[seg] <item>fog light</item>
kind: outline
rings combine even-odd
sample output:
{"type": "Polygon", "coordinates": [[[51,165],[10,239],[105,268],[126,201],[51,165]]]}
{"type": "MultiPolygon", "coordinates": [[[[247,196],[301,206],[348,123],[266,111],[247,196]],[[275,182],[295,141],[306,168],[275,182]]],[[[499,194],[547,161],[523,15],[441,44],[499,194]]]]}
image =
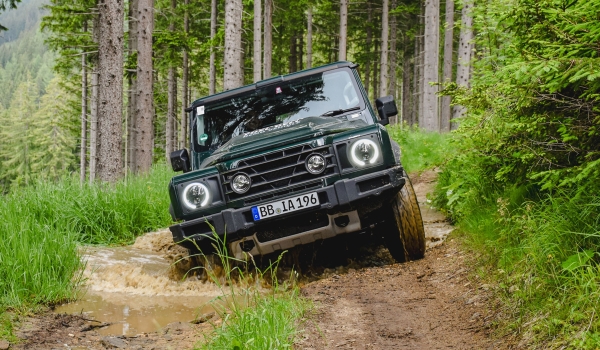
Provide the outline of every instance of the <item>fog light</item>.
{"type": "Polygon", "coordinates": [[[326,161],[324,157],[322,155],[318,154],[313,154],[308,157],[306,161],[306,169],[312,174],[319,174],[323,172],[325,170],[326,166],[326,161]]]}
{"type": "Polygon", "coordinates": [[[243,173],[239,173],[241,174],[236,174],[233,178],[231,182],[231,186],[234,192],[241,194],[245,193],[250,189],[251,185],[251,180],[249,176],[243,173]]]}

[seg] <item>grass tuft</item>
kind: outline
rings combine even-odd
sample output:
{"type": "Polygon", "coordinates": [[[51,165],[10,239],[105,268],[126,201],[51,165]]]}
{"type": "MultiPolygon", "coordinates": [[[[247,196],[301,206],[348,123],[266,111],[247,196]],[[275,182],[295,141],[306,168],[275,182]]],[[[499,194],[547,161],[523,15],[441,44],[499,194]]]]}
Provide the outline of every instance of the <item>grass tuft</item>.
{"type": "Polygon", "coordinates": [[[386,127],[392,139],[399,143],[402,153],[402,163],[408,173],[419,172],[443,164],[449,157],[455,148],[452,142],[453,134],[445,133],[429,132],[413,127],[409,127],[406,125],[395,125],[386,127]]]}

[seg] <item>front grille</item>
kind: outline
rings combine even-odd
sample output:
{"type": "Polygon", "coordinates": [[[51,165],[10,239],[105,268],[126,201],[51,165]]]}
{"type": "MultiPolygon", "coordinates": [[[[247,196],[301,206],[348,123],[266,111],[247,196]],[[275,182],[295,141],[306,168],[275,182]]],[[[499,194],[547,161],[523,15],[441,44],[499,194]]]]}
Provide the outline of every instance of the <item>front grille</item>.
{"type": "Polygon", "coordinates": [[[336,160],[330,146],[314,147],[308,145],[300,145],[260,156],[244,159],[238,163],[236,168],[223,173],[222,176],[225,195],[228,201],[244,198],[249,202],[254,202],[262,198],[276,197],[301,187],[318,179],[339,173],[336,160]],[[327,161],[327,166],[323,173],[316,175],[311,174],[306,170],[305,163],[308,156],[317,152],[324,156],[327,161]],[[243,172],[251,177],[252,183],[250,190],[243,194],[237,194],[231,188],[230,181],[237,172],[243,172]]]}

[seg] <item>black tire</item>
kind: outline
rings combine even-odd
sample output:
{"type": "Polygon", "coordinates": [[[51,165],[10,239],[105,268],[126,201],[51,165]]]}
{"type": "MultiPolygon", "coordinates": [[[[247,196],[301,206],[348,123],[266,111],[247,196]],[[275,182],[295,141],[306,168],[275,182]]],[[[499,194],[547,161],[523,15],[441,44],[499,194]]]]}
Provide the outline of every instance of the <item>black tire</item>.
{"type": "Polygon", "coordinates": [[[390,207],[386,209],[385,239],[387,248],[396,261],[403,262],[420,259],[424,257],[426,245],[425,244],[425,236],[423,223],[418,201],[411,182],[405,173],[406,182],[402,189],[390,203],[390,207]]]}

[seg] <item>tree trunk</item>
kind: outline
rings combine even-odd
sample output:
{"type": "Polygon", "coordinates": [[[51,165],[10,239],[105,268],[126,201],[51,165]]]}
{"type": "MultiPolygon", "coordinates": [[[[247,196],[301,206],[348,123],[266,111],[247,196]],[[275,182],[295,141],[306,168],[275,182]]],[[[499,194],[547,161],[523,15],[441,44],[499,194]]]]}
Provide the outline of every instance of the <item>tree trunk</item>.
{"type": "Polygon", "coordinates": [[[424,95],[423,91],[424,73],[425,68],[424,61],[424,5],[422,1],[420,3],[420,9],[421,13],[420,17],[419,36],[419,61],[418,65],[419,71],[418,94],[419,98],[418,107],[418,123],[420,128],[423,128],[425,123],[424,120],[424,95]]]}
{"type": "Polygon", "coordinates": [[[243,85],[243,73],[241,69],[242,33],[242,0],[225,0],[225,36],[224,69],[224,90],[228,90],[239,87],[243,85]]]}
{"type": "MultiPolygon", "coordinates": [[[[175,143],[175,138],[177,107],[177,100],[176,75],[175,68],[172,61],[167,74],[167,113],[165,133],[165,150],[167,163],[170,163],[170,154],[174,151],[175,143]]],[[[177,3],[176,0],[171,0],[171,22],[169,25],[169,31],[173,34],[175,31],[175,25],[173,17],[174,17],[177,3]]]]}
{"type": "Polygon", "coordinates": [[[295,72],[298,70],[297,65],[297,32],[294,32],[290,38],[290,46],[289,67],[289,73],[295,72]]]}
{"type": "Polygon", "coordinates": [[[98,98],[98,155],[97,172],[100,180],[108,182],[115,182],[122,176],[122,157],[121,153],[122,131],[123,85],[123,17],[123,2],[119,0],[106,0],[98,3],[99,19],[99,44],[98,48],[99,58],[98,62],[99,70],[98,84],[100,88],[98,98]]]}
{"type": "Polygon", "coordinates": [[[312,68],[312,64],[313,46],[312,48],[313,33],[312,29],[313,25],[313,10],[312,5],[309,5],[309,7],[307,13],[307,43],[306,50],[307,56],[306,61],[307,59],[306,66],[308,68],[312,68]]]}
{"type": "Polygon", "coordinates": [[[412,61],[413,75],[412,82],[411,99],[412,103],[411,112],[411,116],[409,124],[411,126],[418,124],[419,120],[419,85],[420,71],[419,67],[420,39],[419,32],[418,29],[415,36],[414,47],[414,51],[412,57],[412,61]]]}
{"type": "MultiPolygon", "coordinates": [[[[473,0],[464,0],[461,16],[461,30],[459,40],[457,71],[456,82],[458,86],[469,87],[470,77],[470,71],[472,48],[473,33],[472,30],[472,16],[473,0]]],[[[466,110],[464,106],[454,106],[453,116],[452,119],[462,117],[466,110]]],[[[458,124],[454,123],[452,125],[452,129],[456,128],[458,124]]]]}
{"type": "Polygon", "coordinates": [[[298,37],[298,55],[297,53],[298,62],[297,64],[298,70],[303,70],[304,65],[303,64],[304,50],[303,52],[304,44],[304,34],[302,29],[298,37]]]}
{"type": "Polygon", "coordinates": [[[138,6],[138,51],[136,105],[137,125],[138,132],[136,139],[136,162],[135,173],[143,173],[149,171],[152,165],[154,141],[153,122],[154,113],[153,100],[153,77],[152,44],[152,35],[154,26],[153,11],[153,0],[139,0],[138,6]]]}
{"type": "MultiPolygon", "coordinates": [[[[86,166],[87,144],[87,94],[88,84],[87,82],[86,55],[84,52],[81,57],[82,73],[81,92],[82,90],[81,99],[81,138],[80,161],[80,184],[83,185],[86,179],[86,166]]],[[[84,32],[87,32],[87,22],[84,22],[84,32]]]]}
{"type": "Polygon", "coordinates": [[[340,0],[340,18],[339,41],[339,46],[338,61],[345,61],[347,58],[347,30],[348,24],[347,26],[348,16],[348,0],[340,0]]]}
{"type": "Polygon", "coordinates": [[[263,78],[266,79],[272,77],[272,20],[273,0],[265,0],[264,5],[264,49],[263,78]]]}
{"type": "Polygon", "coordinates": [[[388,23],[389,19],[389,0],[383,0],[382,18],[381,45],[380,70],[380,87],[379,96],[386,96],[387,94],[388,77],[387,76],[389,67],[388,66],[388,47],[389,27],[388,23]]]}
{"type": "MultiPolygon", "coordinates": [[[[135,100],[137,88],[137,79],[135,74],[128,74],[128,89],[127,93],[128,97],[127,120],[127,125],[126,129],[127,135],[127,142],[126,153],[127,169],[134,172],[136,159],[135,148],[137,130],[136,115],[136,104],[135,100]]],[[[129,49],[129,55],[132,56],[137,55],[137,35],[138,21],[136,17],[138,8],[138,0],[129,0],[129,16],[128,20],[129,28],[129,37],[128,41],[129,49]]]]}
{"type": "MultiPolygon", "coordinates": [[[[187,144],[188,124],[188,115],[185,110],[188,106],[189,101],[188,98],[189,72],[189,68],[188,55],[187,48],[184,48],[183,55],[182,80],[182,99],[181,126],[178,149],[182,149],[185,148],[187,144]]],[[[184,30],[186,37],[189,33],[189,15],[188,10],[189,0],[185,0],[184,4],[186,5],[186,8],[184,16],[184,30]]]]}
{"type": "Polygon", "coordinates": [[[432,131],[440,131],[438,108],[438,103],[437,96],[438,86],[430,83],[438,83],[439,75],[439,0],[427,0],[425,7],[425,20],[424,75],[423,89],[424,97],[424,123],[423,127],[427,130],[432,131]]]}
{"type": "MultiPolygon", "coordinates": [[[[215,94],[216,90],[216,75],[215,50],[214,45],[211,45],[210,51],[209,66],[209,95],[215,94]]],[[[216,37],[217,17],[217,0],[211,0],[211,8],[210,31],[210,36],[211,42],[216,37]]]]}
{"type": "MultiPolygon", "coordinates": [[[[373,85],[373,99],[375,99],[382,96],[376,96],[380,93],[379,88],[378,81],[379,83],[378,72],[378,66],[376,58],[374,61],[373,68],[372,87],[373,85]]],[[[374,46],[374,52],[377,53],[379,52],[381,46],[377,39],[376,41],[375,39],[374,46]]]]}
{"type": "Polygon", "coordinates": [[[403,71],[402,76],[402,104],[401,108],[402,112],[401,116],[403,121],[411,125],[412,122],[411,117],[412,114],[411,109],[411,97],[412,93],[410,87],[411,87],[410,80],[411,75],[410,72],[411,68],[409,51],[408,49],[410,42],[406,35],[404,41],[403,58],[403,62],[402,67],[403,71]]]}
{"type": "Polygon", "coordinates": [[[253,70],[254,76],[253,81],[256,82],[261,80],[262,76],[262,32],[261,28],[262,24],[262,11],[261,0],[254,0],[254,37],[253,64],[254,62],[253,70]]]}
{"type": "Polygon", "coordinates": [[[98,140],[97,136],[98,114],[98,101],[99,97],[98,80],[98,72],[97,63],[93,66],[93,70],[91,73],[91,95],[90,104],[91,102],[90,111],[90,147],[89,174],[89,180],[91,184],[95,181],[97,170],[97,152],[98,140]]]}
{"type": "Polygon", "coordinates": [[[367,59],[365,65],[365,89],[368,97],[369,93],[371,74],[371,53],[372,39],[373,41],[372,34],[373,12],[371,2],[367,2],[368,9],[367,10],[367,15],[366,38],[366,55],[367,59]]]}
{"type": "MultiPolygon", "coordinates": [[[[397,26],[396,15],[392,14],[390,17],[390,51],[389,55],[390,60],[388,77],[389,75],[389,86],[388,90],[389,94],[397,98],[397,73],[396,75],[397,67],[397,26]]],[[[397,6],[397,0],[392,0],[391,5],[392,9],[395,9],[397,6]]],[[[398,118],[396,117],[394,125],[398,123],[398,118]]]]}
{"type": "MultiPolygon", "coordinates": [[[[453,37],[454,15],[454,0],[446,0],[444,46],[443,71],[443,83],[446,84],[452,81],[453,65],[452,66],[453,56],[453,37]]],[[[441,123],[440,128],[442,132],[446,132],[450,131],[451,107],[450,109],[451,97],[449,96],[441,96],[441,123]]]]}

